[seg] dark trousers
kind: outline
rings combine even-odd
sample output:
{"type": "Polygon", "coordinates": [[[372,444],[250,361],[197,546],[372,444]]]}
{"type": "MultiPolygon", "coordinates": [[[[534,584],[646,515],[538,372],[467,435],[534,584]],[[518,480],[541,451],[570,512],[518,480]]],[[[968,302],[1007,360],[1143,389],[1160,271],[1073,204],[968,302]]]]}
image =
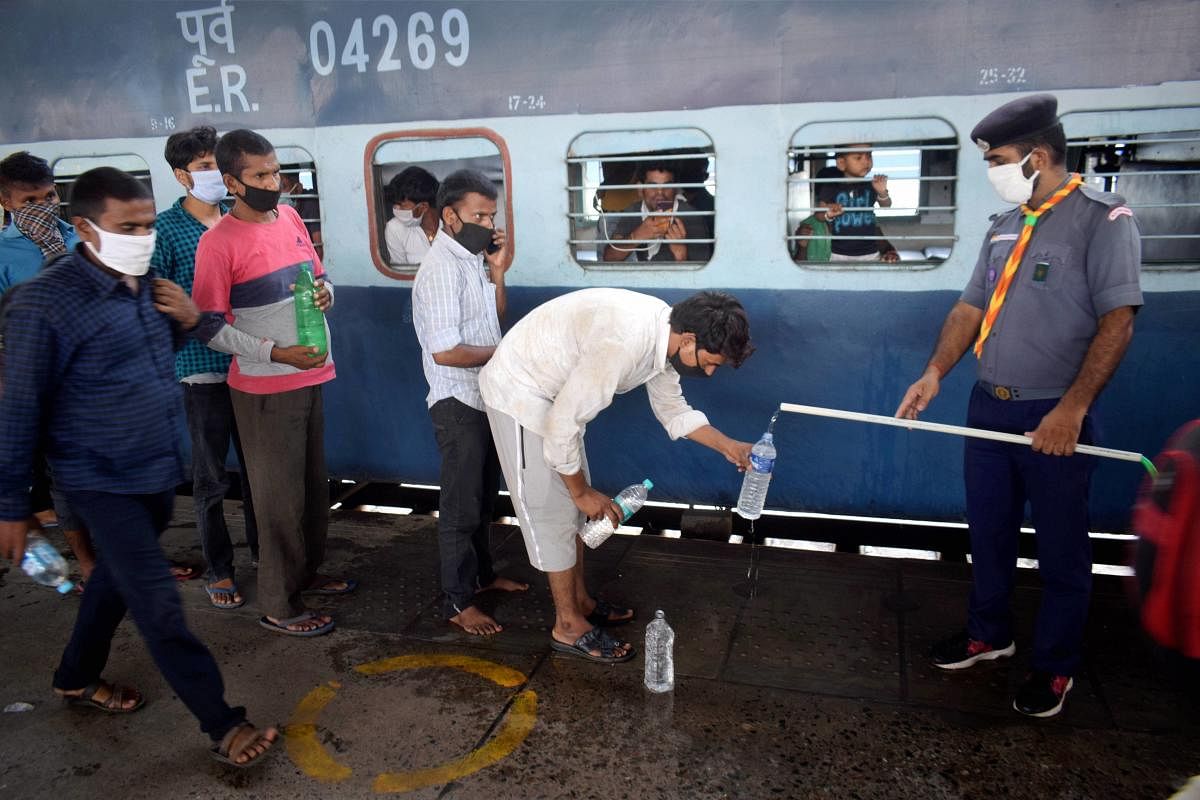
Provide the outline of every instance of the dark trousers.
{"type": "Polygon", "coordinates": [[[477,589],[492,582],[495,577],[490,551],[490,528],[494,503],[499,485],[499,466],[486,414],[471,407],[454,398],[445,398],[429,408],[441,457],[438,533],[445,615],[450,618],[471,605],[477,589]]]}
{"type": "MultiPolygon", "coordinates": [[[[973,570],[968,627],[970,637],[1003,647],[1013,640],[1010,604],[1018,551],[1018,535],[1028,501],[1035,530],[1043,592],[1034,633],[1032,665],[1035,670],[1070,676],[1078,671],[1092,583],[1092,553],[1088,530],[1088,495],[1094,457],[1077,455],[1062,457],[1036,453],[1026,446],[968,438],[965,448],[964,467],[973,570]]],[[[1035,430],[1043,417],[1057,404],[1057,400],[999,401],[976,386],[970,398],[968,426],[1021,434],[1035,430]]],[[[1079,444],[1093,443],[1092,421],[1089,415],[1081,428],[1079,444]]]]}
{"type": "Polygon", "coordinates": [[[178,586],[157,539],[170,521],[174,490],[148,495],[123,495],[92,491],[68,491],[67,501],[89,530],[97,555],[97,563],[82,596],[74,630],[54,677],[54,687],[67,690],[81,689],[99,680],[106,665],[114,632],[128,609],[159,670],[177,696],[200,722],[201,729],[215,741],[246,718],[244,708],[232,708],[225,702],[222,674],[209,651],[186,626],[178,586]]]}
{"type": "Polygon", "coordinates": [[[258,534],[247,470],[227,383],[183,384],[185,406],[191,443],[193,484],[193,498],[199,538],[206,565],[206,581],[211,583],[235,577],[233,545],[226,525],[223,504],[229,485],[228,473],[225,466],[231,440],[237,455],[245,524],[245,536],[253,561],[258,559],[258,534]]]}
{"type": "Polygon", "coordinates": [[[279,619],[295,617],[306,610],[300,592],[311,583],[324,559],[329,515],[329,495],[325,459],[322,391],[320,385],[274,394],[250,394],[233,389],[229,390],[242,442],[246,468],[250,478],[259,535],[260,561],[257,578],[258,601],[264,614],[279,619]]]}

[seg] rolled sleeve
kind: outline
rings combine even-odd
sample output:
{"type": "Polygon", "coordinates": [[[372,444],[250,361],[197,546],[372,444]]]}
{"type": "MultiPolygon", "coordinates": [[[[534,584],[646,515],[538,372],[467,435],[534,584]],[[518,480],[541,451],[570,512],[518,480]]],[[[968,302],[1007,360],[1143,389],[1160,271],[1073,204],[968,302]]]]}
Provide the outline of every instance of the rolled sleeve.
{"type": "Polygon", "coordinates": [[[672,369],[653,376],[645,385],[652,411],[671,439],[675,440],[686,437],[699,428],[710,423],[705,414],[691,407],[683,397],[679,377],[672,369]]]}
{"type": "Polygon", "coordinates": [[[461,332],[462,308],[459,300],[463,287],[457,271],[439,263],[430,265],[431,269],[423,275],[419,272],[417,282],[413,290],[413,320],[417,336],[422,348],[431,355],[451,350],[463,341],[461,332]]]}
{"type": "Polygon", "coordinates": [[[1092,303],[1096,316],[1100,317],[1118,308],[1126,306],[1140,307],[1144,302],[1140,286],[1141,248],[1140,232],[1134,217],[1128,213],[1118,213],[1115,208],[1106,218],[1100,220],[1089,244],[1087,255],[1087,277],[1092,296],[1092,303]]]}

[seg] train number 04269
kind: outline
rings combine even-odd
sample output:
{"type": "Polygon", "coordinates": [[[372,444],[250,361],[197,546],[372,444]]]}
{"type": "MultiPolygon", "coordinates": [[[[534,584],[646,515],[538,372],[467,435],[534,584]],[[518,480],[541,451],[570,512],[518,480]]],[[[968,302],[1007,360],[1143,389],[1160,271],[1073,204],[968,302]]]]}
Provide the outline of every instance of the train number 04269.
{"type": "MultiPolygon", "coordinates": [[[[451,8],[443,13],[438,26],[431,14],[423,11],[413,13],[407,18],[406,35],[408,61],[417,69],[430,70],[437,61],[439,41],[433,34],[438,30],[445,60],[452,67],[462,67],[468,59],[470,34],[467,17],[461,9],[451,8]]],[[[360,17],[354,19],[343,43],[339,61],[337,42],[333,28],[326,20],[319,20],[310,27],[309,49],[312,66],[319,75],[329,76],[336,66],[353,67],[359,72],[366,72],[373,57],[366,52],[364,19],[360,17]]],[[[375,70],[381,72],[401,70],[404,62],[397,51],[400,46],[400,30],[395,19],[390,14],[379,14],[370,24],[370,35],[375,41],[375,70]]]]}

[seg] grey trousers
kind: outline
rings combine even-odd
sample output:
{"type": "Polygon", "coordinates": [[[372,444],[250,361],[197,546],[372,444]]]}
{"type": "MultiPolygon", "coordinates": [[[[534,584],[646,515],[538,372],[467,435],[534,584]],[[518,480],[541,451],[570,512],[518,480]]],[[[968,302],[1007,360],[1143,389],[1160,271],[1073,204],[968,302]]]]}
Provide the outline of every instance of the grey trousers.
{"type": "Polygon", "coordinates": [[[249,394],[231,388],[230,393],[250,481],[259,533],[258,603],[264,614],[277,618],[291,618],[304,612],[306,608],[300,593],[312,581],[324,559],[329,516],[329,496],[324,449],[323,403],[320,385],[276,394],[249,394]]]}

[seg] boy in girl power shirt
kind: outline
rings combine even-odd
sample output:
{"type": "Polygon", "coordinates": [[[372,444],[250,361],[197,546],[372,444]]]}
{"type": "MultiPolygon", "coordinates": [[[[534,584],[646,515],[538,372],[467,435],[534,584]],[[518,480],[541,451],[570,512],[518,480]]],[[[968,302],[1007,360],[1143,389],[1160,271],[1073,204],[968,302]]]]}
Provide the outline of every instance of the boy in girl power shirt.
{"type": "Polygon", "coordinates": [[[212,348],[235,355],[228,376],[231,399],[248,469],[259,531],[258,599],[264,614],[259,623],[269,630],[295,636],[317,636],[334,630],[333,618],[307,609],[301,594],[346,594],[356,589],[356,582],[319,575],[328,529],[328,490],[323,441],[322,384],[336,377],[332,356],[298,344],[293,287],[307,261],[318,284],[314,302],[325,312],[333,305],[333,293],[302,219],[292,207],[278,204],[281,192],[280,167],[272,144],[256,132],[242,129],[224,134],[217,143],[216,160],[226,188],[236,200],[233,209],[199,239],[192,299],[206,316],[196,328],[196,337],[212,348]]]}
{"type": "Polygon", "coordinates": [[[834,167],[824,167],[816,176],[818,180],[848,178],[843,182],[826,182],[818,184],[817,205],[825,209],[816,215],[830,224],[832,236],[831,261],[873,261],[896,262],[900,256],[892,245],[883,238],[872,209],[877,201],[884,209],[893,205],[887,186],[887,175],[877,174],[869,181],[865,178],[874,166],[869,144],[850,144],[843,147],[836,155],[834,167]],[[842,237],[877,237],[873,238],[846,238],[842,237]]]}

